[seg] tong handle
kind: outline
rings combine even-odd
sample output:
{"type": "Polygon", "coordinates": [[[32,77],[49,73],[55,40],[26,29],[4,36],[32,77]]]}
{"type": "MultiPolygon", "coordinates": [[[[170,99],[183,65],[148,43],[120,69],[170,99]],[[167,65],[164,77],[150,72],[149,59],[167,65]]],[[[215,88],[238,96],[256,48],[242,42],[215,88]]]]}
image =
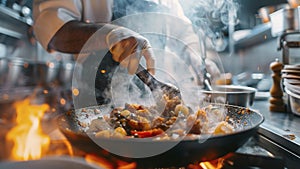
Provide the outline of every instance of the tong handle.
{"type": "Polygon", "coordinates": [[[149,87],[151,91],[155,90],[157,88],[161,82],[156,79],[153,75],[149,73],[149,71],[140,64],[139,63],[138,68],[136,74],[140,80],[144,83],[149,87]]]}
{"type": "Polygon", "coordinates": [[[144,83],[149,87],[152,92],[158,89],[161,90],[162,93],[167,95],[171,98],[175,97],[179,97],[181,100],[181,95],[179,89],[171,84],[167,84],[162,82],[158,80],[147,71],[143,66],[139,64],[136,74],[143,82],[144,83]]]}

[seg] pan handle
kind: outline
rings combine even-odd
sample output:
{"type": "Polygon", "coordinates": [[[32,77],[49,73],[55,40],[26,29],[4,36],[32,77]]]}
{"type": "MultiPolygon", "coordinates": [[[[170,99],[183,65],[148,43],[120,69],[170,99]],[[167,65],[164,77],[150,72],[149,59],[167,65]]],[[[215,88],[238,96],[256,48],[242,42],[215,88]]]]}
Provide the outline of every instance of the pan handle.
{"type": "Polygon", "coordinates": [[[223,163],[223,165],[230,166],[236,168],[246,168],[250,166],[252,167],[265,168],[280,169],[284,169],[285,167],[285,161],[280,157],[270,157],[261,155],[257,155],[238,153],[229,153],[223,158],[225,159],[223,163]]]}

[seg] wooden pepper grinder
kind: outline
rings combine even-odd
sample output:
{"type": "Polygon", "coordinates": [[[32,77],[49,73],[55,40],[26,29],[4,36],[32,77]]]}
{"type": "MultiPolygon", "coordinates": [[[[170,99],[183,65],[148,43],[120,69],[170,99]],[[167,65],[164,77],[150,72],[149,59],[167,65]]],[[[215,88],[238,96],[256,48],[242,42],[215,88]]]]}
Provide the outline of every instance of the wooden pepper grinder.
{"type": "Polygon", "coordinates": [[[271,85],[270,93],[271,97],[269,101],[270,103],[270,105],[269,110],[273,112],[285,112],[285,106],[283,98],[283,92],[281,86],[281,70],[283,69],[283,65],[277,58],[275,61],[270,64],[270,68],[273,72],[272,76],[273,82],[272,87],[271,85]]]}

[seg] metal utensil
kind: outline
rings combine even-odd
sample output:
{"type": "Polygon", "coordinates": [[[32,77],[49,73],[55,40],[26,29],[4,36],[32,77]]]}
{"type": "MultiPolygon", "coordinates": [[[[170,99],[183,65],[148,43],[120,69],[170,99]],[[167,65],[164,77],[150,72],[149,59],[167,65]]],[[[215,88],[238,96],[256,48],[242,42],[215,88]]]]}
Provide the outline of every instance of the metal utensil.
{"type": "Polygon", "coordinates": [[[4,85],[7,77],[8,67],[8,60],[4,58],[0,58],[0,86],[4,85]]]}
{"type": "Polygon", "coordinates": [[[141,65],[139,65],[137,71],[136,75],[137,75],[139,79],[143,81],[143,83],[144,83],[149,87],[152,92],[156,91],[160,91],[164,94],[165,94],[171,98],[176,97],[176,96],[180,98],[181,98],[180,90],[175,86],[171,84],[164,83],[158,80],[153,76],[141,65]]]}
{"type": "Polygon", "coordinates": [[[207,100],[206,101],[216,103],[220,102],[221,103],[225,103],[231,105],[241,106],[244,107],[248,107],[252,106],[255,97],[256,89],[251,87],[246,86],[226,85],[216,85],[218,86],[213,86],[213,90],[211,91],[201,91],[205,96],[207,100]]]}
{"type": "Polygon", "coordinates": [[[206,67],[205,67],[203,71],[204,73],[204,80],[203,78],[204,85],[204,89],[208,91],[212,91],[213,90],[211,86],[210,74],[208,73],[206,67]]]}
{"type": "Polygon", "coordinates": [[[58,78],[61,85],[66,86],[70,86],[72,82],[73,75],[75,64],[74,62],[64,62],[63,64],[62,62],[60,66],[58,78]]]}
{"type": "Polygon", "coordinates": [[[266,6],[259,8],[258,12],[259,16],[261,19],[262,23],[266,23],[270,22],[270,16],[269,16],[270,14],[275,12],[276,11],[282,9],[287,8],[290,6],[286,3],[283,3],[274,5],[266,6]]]}
{"type": "Polygon", "coordinates": [[[281,9],[271,14],[270,15],[271,22],[272,24],[272,29],[271,29],[273,37],[277,36],[280,36],[284,34],[297,33],[300,31],[300,25],[299,27],[300,18],[299,13],[300,9],[300,5],[298,8],[287,8],[281,9]]]}
{"type": "Polygon", "coordinates": [[[5,87],[9,88],[13,87],[28,86],[35,85],[36,81],[35,77],[33,77],[35,70],[35,64],[32,62],[30,62],[20,58],[12,58],[8,60],[8,71],[6,75],[6,80],[4,84],[5,87]]]}
{"type": "Polygon", "coordinates": [[[44,86],[48,86],[56,81],[57,79],[59,68],[59,63],[53,62],[49,62],[43,63],[45,62],[41,62],[39,63],[35,63],[36,70],[36,74],[37,84],[44,86]]]}
{"type": "MultiPolygon", "coordinates": [[[[205,61],[207,57],[206,52],[206,46],[204,42],[203,41],[206,37],[203,31],[199,30],[198,32],[199,36],[200,48],[201,48],[202,62],[201,69],[203,73],[203,85],[204,85],[203,89],[205,90],[212,91],[211,82],[211,77],[207,70],[206,65],[206,61],[205,61]],[[202,37],[202,41],[201,39],[202,37]]],[[[200,81],[199,78],[198,81],[200,81]]]]}

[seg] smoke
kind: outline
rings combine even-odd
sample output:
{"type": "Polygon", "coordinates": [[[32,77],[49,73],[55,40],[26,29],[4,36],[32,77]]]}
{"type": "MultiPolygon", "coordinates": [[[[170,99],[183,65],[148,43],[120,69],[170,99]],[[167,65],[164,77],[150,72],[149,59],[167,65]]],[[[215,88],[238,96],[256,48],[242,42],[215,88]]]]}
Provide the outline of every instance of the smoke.
{"type": "MultiPolygon", "coordinates": [[[[193,88],[198,88],[196,80],[201,74],[203,54],[200,49],[199,38],[195,32],[202,31],[213,43],[216,48],[224,48],[223,30],[229,26],[237,23],[236,16],[238,5],[232,0],[150,0],[141,0],[137,1],[129,0],[115,0],[113,12],[114,19],[113,24],[121,25],[139,33],[147,38],[150,42],[155,53],[156,64],[155,69],[161,71],[157,71],[155,76],[160,80],[167,83],[175,84],[183,93],[183,99],[189,99],[194,104],[199,99],[197,95],[191,96],[194,92],[188,89],[193,88]],[[183,92],[190,93],[185,95],[183,92]],[[192,82],[195,86],[191,86],[192,82]]],[[[148,99],[149,91],[147,91],[147,86],[141,86],[137,80],[131,80],[132,76],[127,77],[126,73],[119,73],[119,78],[116,73],[106,71],[104,79],[107,75],[112,77],[111,91],[106,90],[101,93],[109,98],[113,97],[118,100],[116,105],[121,105],[122,102],[135,101],[142,104],[154,102],[148,99]],[[124,93],[140,93],[138,94],[124,96],[124,93]],[[147,103],[143,100],[139,100],[140,96],[143,99],[147,98],[147,103]],[[125,82],[131,82],[127,85],[125,82]]],[[[84,79],[84,83],[95,84],[95,79],[97,68],[102,59],[107,58],[101,54],[97,54],[97,57],[90,57],[88,64],[84,67],[85,71],[88,67],[91,69],[81,75],[84,79]]],[[[91,85],[80,85],[87,91],[92,94],[86,96],[84,99],[79,99],[78,103],[83,103],[82,107],[95,102],[95,100],[91,95],[95,95],[93,89],[88,88],[91,85]]],[[[89,42],[83,48],[95,43],[98,33],[95,33],[95,36],[90,38],[89,42]]],[[[145,66],[145,60],[141,61],[145,66]]],[[[105,68],[110,66],[104,64],[105,68]]]]}
{"type": "MultiPolygon", "coordinates": [[[[158,1],[141,0],[137,1],[129,0],[114,0],[114,20],[111,24],[121,25],[134,31],[145,37],[149,40],[153,50],[156,61],[155,69],[156,71],[155,77],[159,80],[166,83],[170,83],[179,88],[183,102],[187,106],[194,112],[203,106],[200,99],[201,93],[198,85],[195,79],[202,74],[201,69],[204,63],[199,41],[199,36],[193,31],[201,28],[208,38],[216,37],[216,31],[221,32],[215,23],[219,23],[222,28],[226,23],[230,24],[233,19],[227,19],[224,12],[211,14],[211,1],[198,1],[197,6],[187,3],[193,1],[184,1],[191,6],[185,6],[185,12],[191,10],[192,13],[187,13],[190,20],[184,15],[184,11],[180,10],[179,1],[173,0],[164,0],[158,1]],[[216,16],[225,17],[221,20],[216,16]]],[[[73,87],[78,88],[80,93],[75,99],[74,107],[79,108],[86,107],[92,105],[97,105],[95,89],[90,87],[95,83],[95,78],[98,74],[102,73],[103,78],[99,79],[99,83],[105,83],[106,78],[111,78],[110,92],[105,91],[101,93],[111,98],[110,106],[115,107],[124,107],[125,103],[135,103],[143,105],[150,106],[161,100],[156,100],[156,95],[151,92],[148,87],[141,82],[136,76],[128,75],[125,68],[119,67],[117,69],[109,71],[110,66],[105,62],[107,50],[100,53],[97,53],[93,56],[88,58],[88,62],[84,66],[85,72],[77,78],[73,78],[73,87]],[[102,63],[105,69],[99,73],[98,67],[102,63]]],[[[169,149],[178,142],[171,142],[171,147],[150,147],[155,145],[142,144],[142,149],[134,149],[136,154],[131,154],[135,157],[143,157],[151,155],[156,155],[169,149]]],[[[99,29],[88,41],[82,49],[82,51],[88,51],[90,45],[94,45],[97,41],[98,35],[103,35],[103,29],[99,29]]],[[[228,10],[232,8],[224,2],[233,2],[228,0],[221,3],[217,1],[213,1],[217,9],[228,10]]],[[[127,155],[114,147],[97,142],[101,147],[106,146],[116,154],[127,155]]],[[[141,64],[145,66],[145,60],[142,59],[141,64]]],[[[79,57],[85,58],[83,52],[79,57]]],[[[228,16],[232,15],[227,12],[228,16]]]]}
{"type": "MultiPolygon", "coordinates": [[[[191,53],[196,53],[197,57],[195,60],[191,60],[186,48],[191,44],[199,46],[199,41],[194,41],[195,36],[191,36],[192,32],[203,32],[205,36],[210,40],[211,44],[206,46],[214,47],[215,50],[220,51],[224,50],[227,45],[224,34],[228,26],[237,24],[237,16],[238,4],[232,0],[153,0],[141,0],[137,1],[129,0],[114,0],[113,14],[114,18],[113,24],[121,25],[139,33],[147,38],[150,42],[154,50],[157,64],[154,68],[165,71],[156,72],[156,76],[161,81],[174,84],[185,81],[185,85],[178,84],[181,90],[185,91],[187,83],[191,82],[190,79],[196,80],[202,70],[189,70],[191,65],[195,68],[201,68],[204,51],[193,48],[191,53]],[[183,59],[185,63],[181,63],[183,59]]],[[[113,82],[111,90],[114,92],[112,96],[117,105],[122,105],[121,103],[125,101],[130,101],[140,103],[149,103],[149,97],[147,102],[138,98],[146,99],[143,97],[149,95],[138,85],[136,80],[131,80],[132,76],[127,77],[126,72],[117,77],[118,73],[113,74],[113,82]],[[140,93],[136,95],[130,95],[130,92],[136,93],[140,93]],[[130,82],[130,84],[123,83],[130,82]]]]}
{"type": "Polygon", "coordinates": [[[239,8],[239,4],[233,0],[180,0],[186,15],[192,22],[195,27],[196,31],[203,31],[210,41],[213,48],[217,51],[223,51],[228,45],[226,41],[224,33],[230,33],[228,29],[230,26],[233,27],[239,22],[238,20],[237,13],[239,8]]]}
{"type": "MultiPolygon", "coordinates": [[[[158,80],[168,83],[175,84],[182,92],[186,104],[197,105],[199,97],[193,90],[198,88],[196,80],[201,72],[203,52],[201,52],[198,36],[192,32],[201,30],[213,43],[216,48],[223,48],[223,31],[231,24],[237,24],[236,16],[238,5],[232,0],[184,0],[179,1],[173,0],[165,0],[157,1],[141,0],[137,1],[129,0],[115,0],[113,12],[114,18],[113,24],[121,25],[139,33],[147,38],[150,42],[155,53],[156,64],[155,69],[158,70],[155,75],[158,80]],[[194,68],[199,68],[198,70],[192,69],[190,65],[194,68]],[[194,60],[190,55],[195,55],[194,60]]],[[[112,77],[111,91],[102,92],[108,97],[113,99],[117,106],[121,106],[130,101],[132,103],[136,102],[144,105],[154,102],[150,96],[151,94],[146,86],[141,85],[139,81],[126,74],[126,70],[119,72],[107,72],[108,75],[112,77]]],[[[96,74],[97,68],[104,56],[92,57],[85,68],[91,67],[90,71],[81,76],[87,79],[83,81],[91,84],[95,84],[94,78],[96,74]]],[[[78,103],[84,103],[80,107],[96,102],[92,96],[88,95],[84,99],[79,99],[78,103]]],[[[87,44],[86,47],[94,43],[97,38],[97,32],[87,44]]],[[[90,85],[81,87],[93,94],[93,89],[89,89],[90,85]]],[[[144,65],[145,61],[141,60],[144,65]]]]}

